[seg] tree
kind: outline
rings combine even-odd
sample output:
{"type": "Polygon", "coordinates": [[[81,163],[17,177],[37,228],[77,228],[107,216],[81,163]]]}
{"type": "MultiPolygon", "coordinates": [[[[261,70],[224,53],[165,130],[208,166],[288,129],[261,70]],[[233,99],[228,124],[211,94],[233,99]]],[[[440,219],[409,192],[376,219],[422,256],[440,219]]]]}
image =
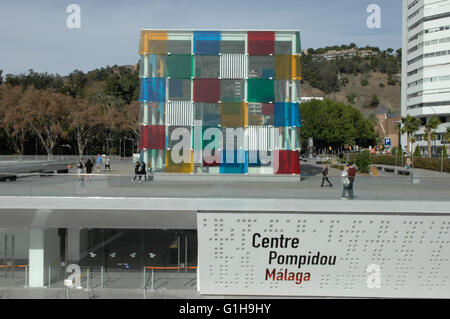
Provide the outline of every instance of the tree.
{"type": "Polygon", "coordinates": [[[406,116],[408,117],[402,118],[402,126],[401,130],[402,134],[406,133],[407,137],[407,153],[410,158],[411,154],[411,138],[414,133],[418,130],[421,124],[420,120],[416,118],[409,115],[406,116]]]}
{"type": "Polygon", "coordinates": [[[376,136],[376,134],[373,126],[369,121],[364,118],[359,110],[350,105],[327,99],[323,101],[314,100],[301,104],[302,124],[302,141],[304,145],[309,137],[313,137],[315,145],[319,148],[327,148],[331,146],[335,149],[341,148],[346,144],[352,145],[355,143],[362,146],[367,146],[372,144],[376,136]]]}
{"type": "Polygon", "coordinates": [[[67,96],[59,93],[56,93],[49,89],[43,90],[37,90],[30,86],[25,92],[17,107],[17,112],[21,113],[24,117],[25,122],[30,126],[32,131],[36,134],[49,156],[53,155],[53,151],[57,143],[58,138],[67,136],[68,129],[67,120],[70,109],[70,102],[67,96]]]}
{"type": "Polygon", "coordinates": [[[447,126],[446,133],[444,133],[444,138],[448,144],[449,142],[450,144],[450,125],[448,128],[447,126]]]}
{"type": "Polygon", "coordinates": [[[2,77],[3,70],[0,70],[0,84],[4,83],[3,82],[3,75],[2,77]]]}
{"type": "Polygon", "coordinates": [[[114,96],[123,100],[125,104],[129,104],[132,101],[138,99],[139,83],[139,78],[137,72],[132,73],[128,70],[124,69],[120,75],[115,74],[107,79],[104,94],[114,96]]]}
{"type": "Polygon", "coordinates": [[[140,103],[136,101],[132,102],[126,106],[126,128],[130,130],[135,136],[135,137],[139,137],[140,135],[139,119],[140,115],[140,103]]]}
{"type": "Polygon", "coordinates": [[[432,156],[432,147],[431,142],[432,144],[432,138],[435,136],[434,132],[437,128],[440,123],[441,125],[441,122],[438,117],[434,116],[432,116],[425,125],[425,129],[424,131],[427,137],[428,155],[429,158],[433,157],[432,156]]]}
{"type": "Polygon", "coordinates": [[[46,73],[38,73],[33,71],[33,69],[29,69],[27,74],[22,73],[18,75],[7,74],[4,82],[11,86],[22,86],[25,90],[28,86],[32,86],[36,89],[46,89],[61,90],[63,86],[63,80],[59,75],[55,75],[46,73]]]}
{"type": "Polygon", "coordinates": [[[99,109],[91,104],[86,100],[79,98],[74,99],[70,98],[72,106],[68,117],[69,123],[69,129],[73,131],[77,142],[78,150],[79,155],[82,156],[83,154],[89,138],[94,134],[100,123],[99,114],[100,116],[99,109]]]}
{"type": "Polygon", "coordinates": [[[378,96],[374,94],[375,95],[372,95],[370,103],[370,106],[375,107],[377,107],[378,106],[380,102],[378,96]]]}
{"type": "Polygon", "coordinates": [[[23,113],[17,111],[17,105],[19,104],[23,94],[23,91],[21,87],[0,86],[0,99],[1,103],[0,108],[0,127],[6,136],[8,141],[12,143],[14,150],[20,155],[24,154],[24,148],[25,140],[28,130],[28,126],[24,118],[23,113]]]}
{"type": "Polygon", "coordinates": [[[361,152],[357,155],[356,160],[356,164],[360,172],[367,173],[369,172],[369,166],[371,162],[371,159],[370,152],[366,150],[366,151],[361,152]]]}
{"type": "Polygon", "coordinates": [[[71,96],[74,98],[77,97],[83,97],[84,95],[84,90],[87,84],[87,76],[83,72],[78,70],[75,70],[69,74],[68,77],[68,83],[63,87],[62,92],[71,96]]]}

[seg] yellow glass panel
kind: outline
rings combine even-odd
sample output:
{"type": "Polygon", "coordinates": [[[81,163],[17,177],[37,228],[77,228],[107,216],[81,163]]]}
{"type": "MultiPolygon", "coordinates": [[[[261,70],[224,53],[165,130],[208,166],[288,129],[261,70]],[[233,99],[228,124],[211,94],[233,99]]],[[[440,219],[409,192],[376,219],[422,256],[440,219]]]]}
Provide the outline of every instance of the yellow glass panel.
{"type": "Polygon", "coordinates": [[[222,127],[234,127],[232,128],[241,127],[246,127],[248,124],[248,110],[247,103],[233,102],[225,102],[220,104],[220,112],[221,116],[220,123],[222,127]]]}
{"type": "Polygon", "coordinates": [[[190,163],[187,163],[183,162],[179,164],[174,163],[172,160],[172,150],[166,150],[165,153],[166,154],[165,161],[165,172],[168,173],[192,173],[193,171],[194,159],[194,153],[192,149],[190,152],[191,158],[190,163]]]}
{"type": "Polygon", "coordinates": [[[143,30],[142,32],[141,30],[140,41],[139,54],[166,54],[167,52],[166,46],[168,38],[167,31],[147,31],[143,30]]]}
{"type": "Polygon", "coordinates": [[[297,80],[301,80],[302,78],[302,68],[300,55],[295,55],[293,56],[292,57],[292,69],[293,79],[297,80]]]}
{"type": "Polygon", "coordinates": [[[292,66],[293,60],[291,55],[278,55],[276,56],[275,57],[275,79],[283,79],[287,80],[292,79],[292,70],[293,70],[292,66]]]}

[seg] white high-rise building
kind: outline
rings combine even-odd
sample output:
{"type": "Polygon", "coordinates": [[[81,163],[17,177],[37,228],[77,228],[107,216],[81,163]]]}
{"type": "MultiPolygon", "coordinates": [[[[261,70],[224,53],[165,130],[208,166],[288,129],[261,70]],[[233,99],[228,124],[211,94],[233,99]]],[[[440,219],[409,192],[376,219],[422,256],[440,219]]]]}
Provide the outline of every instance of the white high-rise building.
{"type": "MultiPolygon", "coordinates": [[[[402,87],[402,103],[401,107],[402,117],[409,115],[413,116],[421,120],[423,125],[417,133],[417,142],[413,145],[412,152],[418,145],[422,152],[427,152],[427,138],[424,133],[424,124],[434,115],[440,119],[442,124],[436,130],[436,138],[432,142],[432,153],[440,154],[442,147],[443,134],[450,125],[450,0],[403,0],[402,87]]],[[[402,145],[406,148],[406,136],[402,136],[402,145]]]]}

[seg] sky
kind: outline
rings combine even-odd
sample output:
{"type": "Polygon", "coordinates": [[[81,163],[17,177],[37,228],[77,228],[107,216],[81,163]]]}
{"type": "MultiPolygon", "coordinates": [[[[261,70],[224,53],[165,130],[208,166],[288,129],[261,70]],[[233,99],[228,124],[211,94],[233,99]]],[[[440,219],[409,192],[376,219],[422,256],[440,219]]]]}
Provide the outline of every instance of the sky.
{"type": "Polygon", "coordinates": [[[361,47],[368,45],[396,49],[401,47],[401,24],[402,17],[400,0],[201,0],[0,0],[0,66],[4,76],[9,73],[18,74],[31,69],[37,72],[44,72],[65,75],[76,69],[86,72],[99,67],[136,64],[139,59],[138,50],[140,29],[233,29],[300,30],[303,49],[354,43],[361,47]],[[366,22],[370,14],[365,11],[372,2],[381,8],[381,28],[375,29],[368,28],[366,22]],[[78,4],[81,10],[81,28],[68,28],[66,22],[70,14],[65,11],[70,4],[78,4]]]}

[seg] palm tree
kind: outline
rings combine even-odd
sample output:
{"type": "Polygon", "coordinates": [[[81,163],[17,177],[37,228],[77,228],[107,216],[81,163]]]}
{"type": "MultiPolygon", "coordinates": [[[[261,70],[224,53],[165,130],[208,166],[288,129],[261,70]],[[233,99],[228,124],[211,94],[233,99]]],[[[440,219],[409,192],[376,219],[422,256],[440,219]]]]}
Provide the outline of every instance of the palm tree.
{"type": "Polygon", "coordinates": [[[434,116],[428,120],[428,121],[425,126],[425,134],[427,135],[428,151],[428,157],[431,158],[432,156],[431,142],[433,135],[434,137],[434,132],[437,128],[440,123],[441,125],[441,122],[438,117],[434,116]]]}
{"type": "Polygon", "coordinates": [[[447,131],[448,132],[444,133],[444,138],[447,143],[450,143],[450,126],[448,128],[447,126],[447,131]]]}
{"type": "Polygon", "coordinates": [[[411,135],[413,135],[419,128],[421,124],[420,120],[416,118],[409,115],[408,114],[406,118],[402,118],[402,127],[401,131],[404,135],[405,132],[407,136],[407,151],[408,157],[411,157],[411,135]]]}

